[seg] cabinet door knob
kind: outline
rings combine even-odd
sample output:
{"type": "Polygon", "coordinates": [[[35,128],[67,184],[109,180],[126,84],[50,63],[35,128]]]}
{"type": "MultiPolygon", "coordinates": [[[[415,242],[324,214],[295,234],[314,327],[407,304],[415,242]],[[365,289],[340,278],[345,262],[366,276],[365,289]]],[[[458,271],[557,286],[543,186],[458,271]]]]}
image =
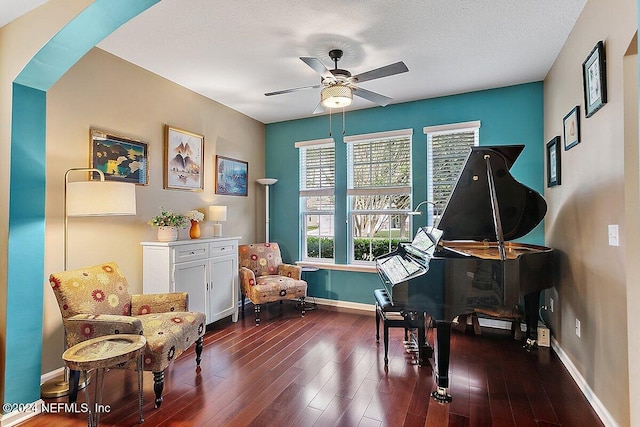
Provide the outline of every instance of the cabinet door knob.
{"type": "Polygon", "coordinates": [[[194,255],[195,253],[195,251],[191,251],[190,254],[190,255],[194,255]]]}

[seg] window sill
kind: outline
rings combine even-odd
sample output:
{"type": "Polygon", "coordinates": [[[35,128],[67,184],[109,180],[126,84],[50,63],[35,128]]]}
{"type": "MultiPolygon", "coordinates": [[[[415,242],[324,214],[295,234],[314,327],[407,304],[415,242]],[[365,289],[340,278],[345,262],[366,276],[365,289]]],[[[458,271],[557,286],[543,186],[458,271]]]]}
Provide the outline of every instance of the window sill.
{"type": "Polygon", "coordinates": [[[357,272],[372,273],[377,273],[376,265],[364,265],[352,264],[348,265],[344,264],[340,264],[321,262],[299,261],[295,264],[302,267],[314,267],[320,269],[334,270],[345,271],[357,272]]]}

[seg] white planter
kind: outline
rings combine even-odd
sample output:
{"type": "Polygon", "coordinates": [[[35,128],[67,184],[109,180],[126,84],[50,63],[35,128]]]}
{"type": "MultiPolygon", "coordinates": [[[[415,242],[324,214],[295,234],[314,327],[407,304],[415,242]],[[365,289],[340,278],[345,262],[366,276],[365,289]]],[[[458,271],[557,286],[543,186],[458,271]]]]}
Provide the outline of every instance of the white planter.
{"type": "Polygon", "coordinates": [[[177,227],[158,227],[157,237],[159,241],[165,242],[176,241],[178,237],[178,232],[177,227]]]}

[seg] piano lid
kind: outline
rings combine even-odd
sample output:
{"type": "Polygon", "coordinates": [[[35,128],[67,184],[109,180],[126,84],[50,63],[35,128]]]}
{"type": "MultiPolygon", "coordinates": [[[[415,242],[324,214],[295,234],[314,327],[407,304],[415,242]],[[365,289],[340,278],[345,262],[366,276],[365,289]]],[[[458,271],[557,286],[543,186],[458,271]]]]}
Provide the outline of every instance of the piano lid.
{"type": "Polygon", "coordinates": [[[530,232],[545,217],[547,206],[545,200],[540,194],[514,179],[509,170],[523,150],[525,145],[511,145],[507,146],[492,146],[472,147],[437,226],[443,233],[442,240],[452,240],[497,241],[492,210],[485,156],[489,156],[492,174],[495,186],[504,240],[509,241],[523,236],[530,232]]]}

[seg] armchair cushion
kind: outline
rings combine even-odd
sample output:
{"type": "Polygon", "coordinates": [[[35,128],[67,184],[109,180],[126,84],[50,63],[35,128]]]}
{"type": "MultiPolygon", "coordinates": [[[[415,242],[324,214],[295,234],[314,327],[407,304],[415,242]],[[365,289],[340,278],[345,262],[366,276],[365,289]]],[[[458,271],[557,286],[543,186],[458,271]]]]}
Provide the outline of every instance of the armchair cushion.
{"type": "Polygon", "coordinates": [[[305,281],[293,279],[294,278],[277,275],[271,275],[255,277],[251,272],[247,273],[246,268],[243,268],[244,272],[244,277],[251,276],[248,280],[248,286],[242,288],[245,294],[252,302],[259,304],[287,299],[298,299],[306,296],[307,285],[305,281]]]}
{"type": "Polygon", "coordinates": [[[203,313],[181,312],[155,313],[137,316],[141,322],[147,342],[144,357],[144,370],[158,372],[163,370],[176,358],[199,339],[204,333],[205,318],[203,313]]]}

